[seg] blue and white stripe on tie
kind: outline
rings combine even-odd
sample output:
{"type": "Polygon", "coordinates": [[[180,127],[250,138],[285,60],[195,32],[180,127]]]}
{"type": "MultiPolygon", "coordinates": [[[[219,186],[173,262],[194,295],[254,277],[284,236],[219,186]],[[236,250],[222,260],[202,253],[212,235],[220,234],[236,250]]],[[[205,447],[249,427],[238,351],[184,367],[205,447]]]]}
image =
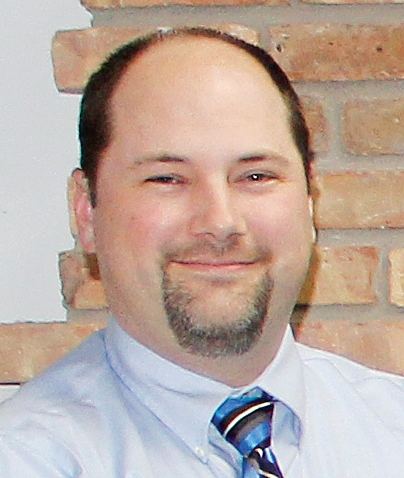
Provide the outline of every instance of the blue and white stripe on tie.
{"type": "Polygon", "coordinates": [[[274,407],[274,399],[261,389],[257,387],[242,396],[226,400],[217,410],[212,418],[212,422],[224,437],[228,441],[244,456],[243,467],[243,478],[249,478],[265,477],[270,478],[284,478],[271,449],[272,418],[274,407]]]}

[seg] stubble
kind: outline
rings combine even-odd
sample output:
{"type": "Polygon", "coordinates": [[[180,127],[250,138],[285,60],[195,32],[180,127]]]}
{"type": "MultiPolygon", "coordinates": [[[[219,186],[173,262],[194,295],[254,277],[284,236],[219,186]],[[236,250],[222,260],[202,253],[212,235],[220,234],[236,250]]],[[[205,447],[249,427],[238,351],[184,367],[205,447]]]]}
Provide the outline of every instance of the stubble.
{"type": "Polygon", "coordinates": [[[273,283],[268,273],[266,273],[245,291],[239,293],[241,297],[233,297],[236,303],[242,304],[242,308],[236,306],[232,317],[223,318],[215,316],[215,304],[207,305],[205,315],[201,316],[200,307],[195,307],[195,302],[203,300],[209,302],[208,296],[202,298],[189,290],[184,283],[178,282],[174,283],[167,272],[163,270],[163,301],[169,325],[180,346],[193,354],[205,357],[228,357],[241,355],[252,349],[261,336],[266,319],[273,283]]]}

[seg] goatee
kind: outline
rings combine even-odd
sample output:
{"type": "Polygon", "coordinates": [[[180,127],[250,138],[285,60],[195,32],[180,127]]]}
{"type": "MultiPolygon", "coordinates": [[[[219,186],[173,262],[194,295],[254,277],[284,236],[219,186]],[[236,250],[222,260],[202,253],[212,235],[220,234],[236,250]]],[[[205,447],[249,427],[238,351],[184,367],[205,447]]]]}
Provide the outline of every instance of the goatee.
{"type": "MultiPolygon", "coordinates": [[[[243,310],[235,312],[233,316],[224,320],[220,317],[215,317],[214,303],[209,311],[209,320],[196,314],[193,302],[202,299],[189,291],[183,283],[173,283],[164,270],[163,275],[163,295],[164,305],[169,324],[180,346],[193,354],[205,357],[230,357],[244,354],[253,348],[261,336],[266,319],[268,307],[273,286],[273,282],[268,273],[264,274],[252,289],[248,295],[243,293],[242,297],[238,297],[236,302],[243,302],[243,310]],[[201,325],[207,323],[208,322],[212,325],[201,325]]],[[[204,300],[208,303],[209,299],[205,296],[204,300]]]]}

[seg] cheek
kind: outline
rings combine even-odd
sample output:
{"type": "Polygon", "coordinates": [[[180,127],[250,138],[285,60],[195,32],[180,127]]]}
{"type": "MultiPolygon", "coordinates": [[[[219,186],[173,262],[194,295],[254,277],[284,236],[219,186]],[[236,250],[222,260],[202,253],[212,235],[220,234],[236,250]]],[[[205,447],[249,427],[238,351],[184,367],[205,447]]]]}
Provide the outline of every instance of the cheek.
{"type": "Polygon", "coordinates": [[[169,206],[162,201],[157,203],[138,203],[137,207],[128,213],[124,219],[125,223],[122,228],[126,231],[127,236],[126,240],[136,247],[138,251],[142,250],[145,256],[158,253],[163,254],[166,249],[182,235],[182,230],[184,227],[184,213],[180,208],[169,206]]]}
{"type": "Polygon", "coordinates": [[[294,251],[304,249],[306,244],[309,245],[312,237],[312,221],[308,205],[308,198],[300,198],[293,195],[280,198],[264,208],[256,208],[251,210],[256,211],[254,215],[250,217],[250,230],[253,229],[255,236],[257,242],[270,248],[274,254],[278,250],[294,251]]]}

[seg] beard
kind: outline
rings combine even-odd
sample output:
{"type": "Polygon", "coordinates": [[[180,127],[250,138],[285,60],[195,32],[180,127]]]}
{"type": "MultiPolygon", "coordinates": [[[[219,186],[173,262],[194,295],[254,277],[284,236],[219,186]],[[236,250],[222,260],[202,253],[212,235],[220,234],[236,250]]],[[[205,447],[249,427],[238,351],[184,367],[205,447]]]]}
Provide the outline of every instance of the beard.
{"type": "Polygon", "coordinates": [[[216,316],[216,323],[212,323],[212,319],[215,319],[215,308],[213,303],[209,303],[207,292],[202,290],[202,295],[189,290],[183,282],[172,280],[167,272],[163,270],[163,301],[169,325],[180,346],[192,354],[211,358],[236,356],[244,354],[253,348],[261,336],[266,319],[273,283],[267,272],[253,284],[249,284],[241,290],[229,294],[227,300],[230,317],[224,317],[223,313],[218,312],[216,316]],[[196,304],[202,300],[206,302],[205,312],[196,304]],[[233,303],[237,304],[232,308],[233,303]]]}

